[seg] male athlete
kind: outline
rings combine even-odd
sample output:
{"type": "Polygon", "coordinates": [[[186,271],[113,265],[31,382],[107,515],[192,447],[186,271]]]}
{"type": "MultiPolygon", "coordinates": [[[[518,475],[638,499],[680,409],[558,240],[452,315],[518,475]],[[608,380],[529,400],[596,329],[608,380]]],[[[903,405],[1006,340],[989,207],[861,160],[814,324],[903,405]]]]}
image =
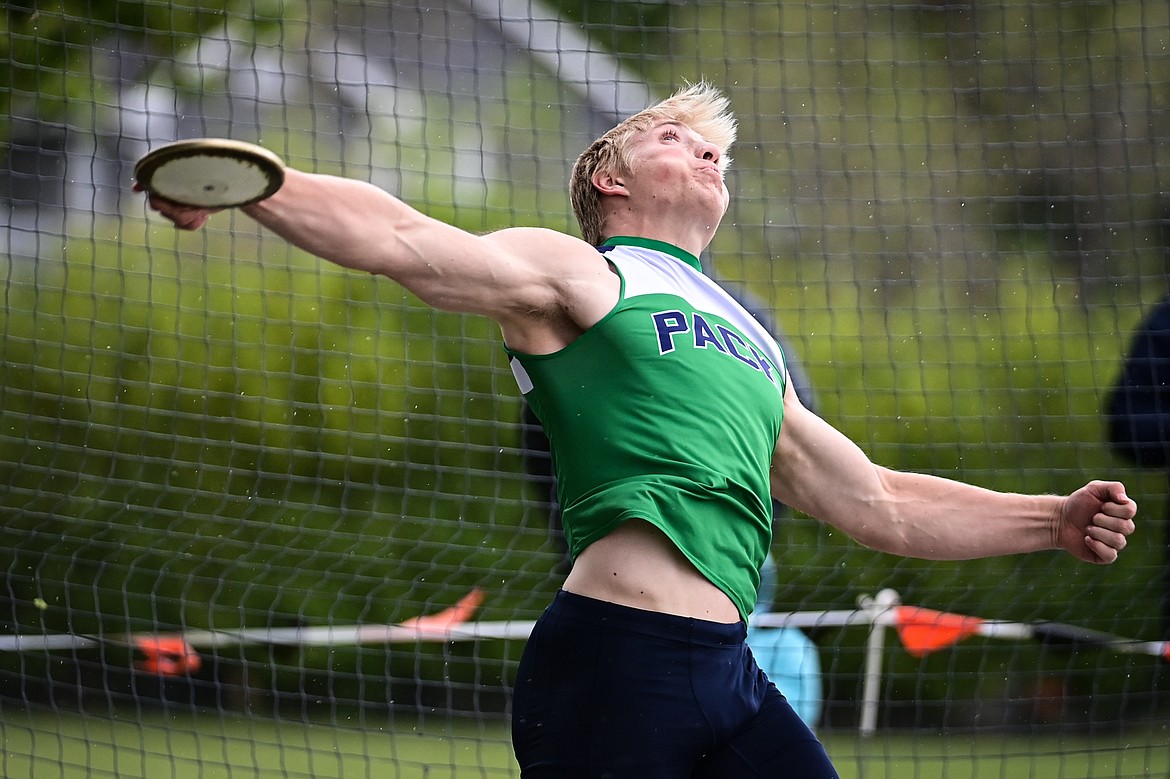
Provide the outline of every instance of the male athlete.
{"type": "MultiPolygon", "coordinates": [[[[307,252],[348,268],[388,276],[437,308],[485,315],[499,324],[519,385],[550,437],[566,536],[574,562],[558,596],[538,622],[518,668],[513,708],[513,741],[525,779],[657,779],[837,776],[821,745],[755,663],[745,643],[746,624],[770,541],[771,497],[835,526],[869,547],[896,554],[947,561],[1061,548],[1090,563],[1112,563],[1133,531],[1136,506],[1120,483],[1093,481],[1067,497],[1003,494],[928,475],[892,471],[871,463],[858,447],[801,405],[787,380],[783,356],[765,331],[700,271],[697,258],[710,241],[730,202],[724,179],[736,127],[726,99],[707,84],[697,84],[623,122],[586,149],[572,170],[571,197],[585,240],[544,229],[514,227],[478,237],[428,217],[368,183],[289,170],[282,190],[243,211],[307,252]]],[[[213,212],[152,199],[150,204],[183,229],[199,229],[213,212]]]]}

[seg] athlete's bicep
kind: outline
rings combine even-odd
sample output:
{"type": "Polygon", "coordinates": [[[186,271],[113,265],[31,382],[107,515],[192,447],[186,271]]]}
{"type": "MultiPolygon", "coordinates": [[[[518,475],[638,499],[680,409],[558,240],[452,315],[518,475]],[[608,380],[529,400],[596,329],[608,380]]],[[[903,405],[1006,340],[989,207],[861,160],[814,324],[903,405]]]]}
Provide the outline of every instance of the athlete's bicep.
{"type": "Polygon", "coordinates": [[[853,441],[803,406],[790,383],[785,392],[785,413],[780,435],[774,452],[771,469],[771,490],[776,499],[812,517],[828,522],[849,532],[862,510],[878,501],[884,487],[876,467],[853,441]]]}

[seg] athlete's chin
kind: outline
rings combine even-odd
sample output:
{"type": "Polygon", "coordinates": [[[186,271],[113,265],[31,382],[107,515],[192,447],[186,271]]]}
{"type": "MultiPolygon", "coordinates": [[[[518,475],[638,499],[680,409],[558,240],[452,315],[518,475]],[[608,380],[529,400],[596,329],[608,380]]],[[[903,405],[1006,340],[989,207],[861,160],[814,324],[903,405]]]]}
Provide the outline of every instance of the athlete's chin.
{"type": "Polygon", "coordinates": [[[713,182],[712,189],[719,205],[720,214],[725,214],[730,206],[730,192],[726,187],[722,178],[720,177],[713,182]]]}

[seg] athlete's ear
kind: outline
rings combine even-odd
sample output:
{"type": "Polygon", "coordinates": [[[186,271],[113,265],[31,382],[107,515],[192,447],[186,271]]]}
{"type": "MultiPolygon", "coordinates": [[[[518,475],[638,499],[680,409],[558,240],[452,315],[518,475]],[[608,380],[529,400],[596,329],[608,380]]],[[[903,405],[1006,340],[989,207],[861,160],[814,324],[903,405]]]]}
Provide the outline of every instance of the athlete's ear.
{"type": "Polygon", "coordinates": [[[592,180],[593,185],[602,195],[629,196],[629,193],[625,186],[623,177],[606,170],[600,170],[594,173],[592,180]]]}

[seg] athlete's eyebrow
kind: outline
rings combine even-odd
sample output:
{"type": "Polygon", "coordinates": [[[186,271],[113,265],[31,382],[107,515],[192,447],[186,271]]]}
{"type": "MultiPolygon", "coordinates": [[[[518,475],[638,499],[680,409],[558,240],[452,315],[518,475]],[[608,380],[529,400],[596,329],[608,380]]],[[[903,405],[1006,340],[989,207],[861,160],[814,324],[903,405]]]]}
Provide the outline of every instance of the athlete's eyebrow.
{"type": "Polygon", "coordinates": [[[677,120],[669,119],[657,123],[650,129],[657,131],[667,127],[672,127],[676,129],[686,131],[697,137],[697,134],[687,125],[677,120]]]}
{"type": "Polygon", "coordinates": [[[664,131],[673,131],[682,140],[689,145],[694,145],[708,142],[705,138],[684,122],[673,119],[665,119],[653,125],[649,130],[649,133],[659,137],[664,131]]]}

